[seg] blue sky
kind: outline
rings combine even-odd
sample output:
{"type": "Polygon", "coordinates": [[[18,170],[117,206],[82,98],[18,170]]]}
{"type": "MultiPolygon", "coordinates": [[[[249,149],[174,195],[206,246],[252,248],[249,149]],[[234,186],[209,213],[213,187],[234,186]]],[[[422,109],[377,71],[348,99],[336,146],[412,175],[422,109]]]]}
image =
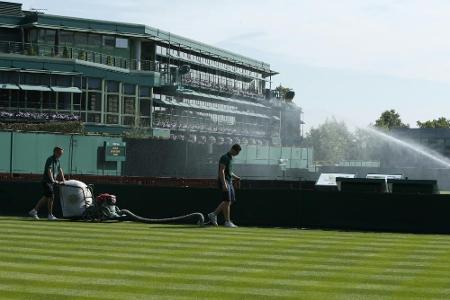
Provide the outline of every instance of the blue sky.
{"type": "Polygon", "coordinates": [[[332,116],[358,126],[371,124],[385,109],[397,109],[405,122],[415,126],[417,120],[426,120],[442,116],[450,117],[450,1],[442,0],[224,0],[160,0],[110,1],[102,0],[24,1],[24,8],[46,8],[48,13],[146,24],[265,61],[282,74],[274,77],[274,84],[282,83],[296,90],[296,101],[304,110],[304,117],[308,127],[316,126],[332,116]]]}

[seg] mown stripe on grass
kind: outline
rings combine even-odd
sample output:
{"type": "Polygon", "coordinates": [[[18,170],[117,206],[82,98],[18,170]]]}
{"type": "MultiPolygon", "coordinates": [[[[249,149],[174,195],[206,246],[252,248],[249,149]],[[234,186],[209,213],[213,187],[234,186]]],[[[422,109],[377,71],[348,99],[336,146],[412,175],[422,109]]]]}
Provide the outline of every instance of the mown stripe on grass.
{"type": "MultiPolygon", "coordinates": [[[[377,240],[386,242],[391,241],[395,243],[404,240],[418,240],[423,241],[428,239],[436,242],[440,241],[442,243],[450,244],[450,240],[438,235],[393,234],[388,233],[381,235],[376,233],[340,232],[339,235],[329,236],[328,231],[308,230],[272,229],[250,228],[240,228],[236,230],[232,230],[221,228],[215,228],[211,227],[205,228],[200,228],[193,226],[190,228],[186,228],[175,225],[154,225],[127,223],[95,223],[73,222],[33,222],[23,221],[24,225],[20,226],[36,229],[38,226],[41,230],[58,228],[58,230],[66,229],[70,232],[73,227],[77,227],[77,232],[88,231],[101,231],[108,232],[113,231],[117,233],[126,233],[134,230],[136,234],[142,234],[153,233],[154,230],[159,231],[161,228],[166,236],[177,235],[181,233],[187,234],[191,233],[198,234],[198,231],[214,236],[218,230],[222,230],[221,235],[225,237],[229,236],[233,237],[244,236],[255,239],[262,239],[271,238],[271,240],[281,240],[288,237],[294,237],[300,234],[305,237],[310,236],[316,237],[321,235],[331,240],[338,239],[342,241],[348,240],[352,241],[359,240],[359,241],[372,240],[375,236],[377,240]],[[264,237],[259,238],[257,233],[264,234],[264,237]],[[123,229],[120,225],[124,225],[128,229],[123,229]]],[[[13,222],[8,224],[13,228],[17,228],[17,222],[13,222]]],[[[0,222],[4,228],[8,223],[2,223],[0,217],[0,222]]]]}
{"type": "MultiPolygon", "coordinates": [[[[243,277],[237,274],[234,278],[222,273],[207,274],[210,268],[204,268],[201,273],[192,273],[168,271],[159,271],[147,270],[103,268],[83,267],[73,267],[55,266],[50,270],[43,270],[41,266],[31,266],[25,263],[19,264],[20,263],[6,264],[0,263],[3,272],[26,274],[35,274],[52,276],[55,274],[64,274],[67,279],[73,276],[84,279],[86,275],[92,278],[97,278],[93,283],[104,283],[119,284],[124,282],[124,279],[138,283],[152,277],[156,281],[176,278],[178,283],[181,281],[190,283],[198,281],[202,281],[205,284],[218,284],[222,282],[227,282],[231,284],[246,284],[246,286],[262,284],[274,288],[292,288],[297,286],[300,279],[303,283],[309,280],[322,280],[326,277],[328,281],[335,282],[347,282],[350,278],[353,284],[358,280],[391,286],[398,286],[398,282],[414,278],[416,274],[409,274],[399,275],[393,274],[378,275],[377,278],[371,278],[370,274],[359,272],[346,273],[329,271],[312,271],[293,274],[285,273],[283,278],[278,274],[270,278],[264,277],[255,277],[251,275],[243,277]]],[[[437,276],[433,278],[426,278],[427,287],[438,287],[442,284],[448,283],[448,279],[437,276]]]]}
{"type": "MultiPolygon", "coordinates": [[[[112,238],[102,235],[98,237],[92,237],[92,239],[102,243],[102,245],[111,246],[121,246],[125,243],[129,246],[140,245],[144,242],[150,242],[157,247],[159,243],[167,242],[163,245],[174,249],[181,249],[185,250],[186,248],[197,249],[207,245],[211,246],[211,242],[207,242],[200,240],[192,241],[190,240],[186,241],[183,236],[179,236],[180,242],[174,242],[168,238],[163,239],[133,240],[121,239],[117,241],[117,237],[112,238]]],[[[290,247],[283,250],[283,254],[294,253],[299,249],[304,249],[309,248],[311,252],[319,250],[325,250],[329,248],[333,251],[338,250],[336,246],[340,247],[344,250],[351,250],[345,254],[349,256],[372,255],[369,251],[360,250],[356,247],[362,246],[357,244],[326,244],[326,247],[315,249],[313,244],[308,242],[298,245],[296,240],[287,240],[279,245],[285,245],[289,244],[290,247]]],[[[72,236],[62,236],[52,233],[41,236],[23,234],[19,234],[12,235],[7,238],[2,238],[5,240],[16,240],[37,241],[53,243],[57,242],[64,243],[73,243],[84,244],[90,242],[89,237],[83,237],[75,238],[72,236]]],[[[254,247],[258,246],[262,249],[269,249],[272,247],[277,247],[278,243],[270,243],[263,246],[262,244],[252,244],[239,241],[239,250],[244,253],[246,250],[253,251],[254,247]]],[[[410,250],[411,246],[420,247],[419,252],[425,252],[429,249],[430,254],[434,252],[443,253],[441,249],[437,250],[435,244],[433,249],[427,248],[422,244],[413,244],[407,245],[403,244],[401,248],[395,245],[397,250],[405,249],[410,250]]],[[[237,246],[230,245],[222,246],[222,250],[227,251],[237,250],[237,246]]],[[[389,246],[379,243],[380,247],[372,250],[373,251],[384,249],[389,246]]]]}
{"type": "Polygon", "coordinates": [[[245,228],[226,230],[222,228],[185,228],[178,226],[161,226],[126,223],[103,224],[58,222],[35,222],[0,219],[0,258],[0,291],[6,286],[13,287],[19,282],[24,283],[34,289],[28,298],[16,287],[17,294],[8,294],[15,299],[36,299],[43,296],[39,289],[48,286],[63,292],[48,294],[68,298],[72,290],[86,280],[83,291],[91,294],[78,293],[71,296],[89,299],[95,295],[107,295],[109,299],[127,298],[134,299],[148,299],[147,295],[184,296],[188,299],[246,299],[250,298],[319,299],[449,299],[450,256],[447,252],[450,240],[447,236],[431,235],[413,235],[245,228]],[[108,284],[114,283],[115,288],[110,288],[108,284]],[[202,285],[207,287],[199,290],[202,285]]]}
{"type": "MultiPolygon", "coordinates": [[[[141,295],[146,294],[159,293],[162,291],[178,291],[181,293],[215,292],[221,285],[208,283],[204,284],[201,280],[187,283],[176,277],[168,281],[162,280],[155,282],[155,278],[149,279],[146,285],[141,285],[134,282],[125,280],[116,285],[97,279],[93,279],[87,283],[84,278],[76,279],[66,275],[67,279],[61,279],[61,276],[44,276],[37,274],[26,274],[20,273],[20,279],[31,291],[35,288],[50,287],[56,284],[62,289],[68,289],[72,290],[83,284],[83,290],[93,293],[106,290],[107,293],[113,295],[119,295],[125,292],[141,295]],[[135,283],[130,285],[129,282],[135,283]]],[[[319,291],[323,292],[332,290],[343,293],[348,292],[364,294],[385,295],[400,290],[400,286],[392,284],[391,285],[385,284],[367,283],[347,285],[347,282],[329,282],[323,283],[316,280],[304,280],[299,282],[295,287],[283,288],[273,288],[262,285],[254,286],[247,284],[244,287],[234,283],[232,289],[224,291],[227,294],[234,294],[244,296],[265,296],[276,297],[278,296],[291,297],[301,294],[302,291],[319,291]]],[[[426,297],[442,297],[449,294],[450,289],[420,288],[415,288],[405,292],[410,295],[420,294],[426,297]]],[[[3,284],[14,283],[17,278],[12,278],[14,274],[0,274],[1,279],[3,284]]]]}
{"type": "MultiPolygon", "coordinates": [[[[152,264],[153,267],[160,266],[164,267],[164,262],[178,260],[180,258],[172,255],[171,252],[163,251],[158,254],[138,255],[131,253],[116,253],[114,248],[100,252],[94,252],[95,257],[85,252],[66,250],[63,247],[59,249],[53,249],[48,249],[9,248],[10,250],[1,250],[4,258],[16,258],[18,254],[22,254],[21,259],[33,262],[44,260],[50,261],[53,263],[80,263],[89,264],[112,265],[116,264],[119,266],[127,265],[132,266],[138,266],[151,259],[158,260],[159,264],[152,264]],[[67,257],[61,257],[60,253],[66,253],[67,257]]],[[[253,271],[261,271],[263,268],[278,267],[288,268],[297,264],[301,264],[312,263],[331,266],[340,265],[349,265],[353,262],[360,262],[366,265],[369,261],[364,258],[352,257],[353,258],[336,256],[324,261],[322,255],[312,256],[285,257],[284,259],[271,259],[270,254],[262,255],[256,254],[245,260],[241,258],[237,260],[235,255],[231,255],[227,253],[214,252],[214,256],[209,256],[207,260],[203,255],[194,257],[189,256],[191,253],[182,253],[181,261],[185,266],[216,263],[217,267],[221,267],[221,262],[237,267],[245,265],[248,272],[253,265],[253,271]],[[189,259],[184,259],[186,255],[189,259]]],[[[408,261],[394,260],[388,259],[387,262],[392,262],[396,264],[397,269],[410,270],[416,270],[423,269],[426,264],[413,264],[408,261]]],[[[372,266],[384,266],[385,264],[382,257],[373,261],[370,261],[372,266]]],[[[448,265],[441,265],[434,269],[448,271],[448,265]]],[[[331,257],[331,253],[325,257],[331,257]]]]}

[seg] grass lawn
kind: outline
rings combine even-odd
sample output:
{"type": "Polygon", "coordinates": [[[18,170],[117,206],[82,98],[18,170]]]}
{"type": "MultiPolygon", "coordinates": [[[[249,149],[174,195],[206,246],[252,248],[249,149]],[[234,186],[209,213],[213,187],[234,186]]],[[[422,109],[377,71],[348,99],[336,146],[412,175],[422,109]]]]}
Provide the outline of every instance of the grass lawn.
{"type": "Polygon", "coordinates": [[[204,228],[185,226],[153,225],[133,223],[98,223],[31,221],[27,219],[4,217],[0,219],[0,299],[212,299],[446,299],[450,299],[450,236],[376,233],[362,233],[310,230],[245,228],[232,229],[208,227],[204,228]]]}

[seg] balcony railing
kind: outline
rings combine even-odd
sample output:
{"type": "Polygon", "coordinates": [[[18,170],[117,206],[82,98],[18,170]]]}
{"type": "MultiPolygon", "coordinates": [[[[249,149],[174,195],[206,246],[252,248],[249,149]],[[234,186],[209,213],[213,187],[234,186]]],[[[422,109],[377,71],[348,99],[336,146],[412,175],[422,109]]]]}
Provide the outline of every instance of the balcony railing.
{"type": "MultiPolygon", "coordinates": [[[[223,93],[238,97],[251,98],[257,100],[262,100],[265,98],[263,94],[259,93],[255,90],[251,89],[241,89],[233,87],[229,85],[214,82],[207,80],[203,80],[186,75],[181,78],[180,85],[190,87],[204,89],[221,93],[223,93]]],[[[173,85],[174,83],[173,81],[167,73],[163,74],[161,79],[162,85],[173,85]]]]}
{"type": "Polygon", "coordinates": [[[106,54],[90,50],[65,46],[58,46],[46,44],[0,41],[0,53],[17,54],[31,56],[53,57],[58,58],[74,59],[86,61],[98,64],[130,70],[153,71],[159,72],[159,63],[154,61],[130,59],[106,54]]]}

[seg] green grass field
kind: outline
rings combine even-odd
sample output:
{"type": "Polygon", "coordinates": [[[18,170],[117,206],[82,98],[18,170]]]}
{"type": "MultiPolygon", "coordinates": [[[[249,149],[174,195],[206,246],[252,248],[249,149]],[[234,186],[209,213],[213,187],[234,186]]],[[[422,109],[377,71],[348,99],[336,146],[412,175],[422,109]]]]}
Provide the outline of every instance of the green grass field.
{"type": "Polygon", "coordinates": [[[284,299],[450,299],[450,236],[374,233],[362,233],[308,230],[247,228],[229,229],[225,228],[153,225],[130,223],[89,223],[33,221],[16,218],[0,218],[0,299],[284,299]]]}

